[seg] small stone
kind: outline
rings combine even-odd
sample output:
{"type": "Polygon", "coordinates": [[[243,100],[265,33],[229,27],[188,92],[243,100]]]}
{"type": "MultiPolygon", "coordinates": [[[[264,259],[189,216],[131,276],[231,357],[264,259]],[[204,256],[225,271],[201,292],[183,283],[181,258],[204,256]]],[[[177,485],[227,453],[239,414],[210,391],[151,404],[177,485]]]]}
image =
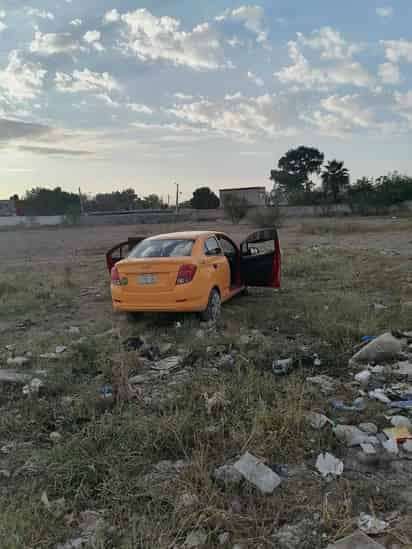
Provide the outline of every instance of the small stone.
{"type": "Polygon", "coordinates": [[[378,430],[377,426],[373,423],[361,423],[360,425],[359,423],[359,428],[363,431],[369,434],[373,435],[377,433],[379,431],[378,430]]]}
{"type": "Polygon", "coordinates": [[[26,356],[18,356],[16,357],[8,358],[7,360],[7,364],[11,366],[22,366],[27,364],[30,362],[30,358],[29,358],[26,356]]]}
{"type": "Polygon", "coordinates": [[[199,530],[189,533],[184,543],[184,547],[188,548],[188,549],[192,548],[201,547],[205,545],[207,540],[207,533],[203,530],[199,530]]]}
{"type": "Polygon", "coordinates": [[[326,415],[315,412],[309,412],[306,416],[306,418],[309,423],[313,429],[320,430],[328,423],[332,423],[326,415]]]}
{"type": "Polygon", "coordinates": [[[59,432],[55,431],[50,433],[49,437],[52,442],[56,444],[61,441],[62,437],[62,436],[59,432]]]}
{"type": "Polygon", "coordinates": [[[239,485],[242,482],[243,478],[240,472],[232,465],[224,465],[214,470],[213,476],[216,482],[226,487],[239,485]]]}
{"type": "Polygon", "coordinates": [[[229,543],[230,539],[230,533],[228,532],[224,532],[218,536],[218,541],[220,545],[224,545],[229,543]]]}

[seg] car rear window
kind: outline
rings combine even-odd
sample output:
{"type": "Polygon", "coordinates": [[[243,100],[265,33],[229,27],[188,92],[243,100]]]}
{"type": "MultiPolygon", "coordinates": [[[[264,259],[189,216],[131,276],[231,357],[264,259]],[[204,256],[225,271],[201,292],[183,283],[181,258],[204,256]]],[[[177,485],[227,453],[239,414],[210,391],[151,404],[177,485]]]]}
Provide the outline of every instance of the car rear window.
{"type": "Polygon", "coordinates": [[[130,252],[129,257],[132,258],[149,258],[172,257],[185,257],[191,255],[194,243],[194,240],[182,239],[151,239],[149,240],[145,240],[141,242],[130,252]]]}

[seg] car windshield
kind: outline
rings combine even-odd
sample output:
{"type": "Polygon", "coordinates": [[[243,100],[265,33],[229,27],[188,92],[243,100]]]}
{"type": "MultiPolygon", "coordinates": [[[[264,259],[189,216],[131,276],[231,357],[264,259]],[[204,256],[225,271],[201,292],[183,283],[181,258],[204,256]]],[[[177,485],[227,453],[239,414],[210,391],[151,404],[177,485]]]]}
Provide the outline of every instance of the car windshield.
{"type": "Polygon", "coordinates": [[[149,258],[174,257],[191,256],[194,240],[182,239],[148,239],[141,242],[130,252],[129,257],[132,258],[149,258]]]}

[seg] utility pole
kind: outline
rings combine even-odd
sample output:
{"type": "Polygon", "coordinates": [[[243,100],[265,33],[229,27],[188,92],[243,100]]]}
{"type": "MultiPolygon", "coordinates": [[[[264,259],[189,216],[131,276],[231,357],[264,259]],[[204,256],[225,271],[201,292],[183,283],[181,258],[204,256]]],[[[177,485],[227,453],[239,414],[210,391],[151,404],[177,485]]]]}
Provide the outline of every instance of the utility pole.
{"type": "Polygon", "coordinates": [[[170,194],[168,194],[167,197],[167,206],[169,209],[170,203],[170,194]]]}
{"type": "Polygon", "coordinates": [[[176,187],[176,213],[178,213],[179,209],[179,184],[177,183],[175,183],[176,187]]]}
{"type": "Polygon", "coordinates": [[[84,213],[84,207],[82,195],[80,186],[78,190],[79,194],[80,210],[80,211],[83,216],[84,213]]]}

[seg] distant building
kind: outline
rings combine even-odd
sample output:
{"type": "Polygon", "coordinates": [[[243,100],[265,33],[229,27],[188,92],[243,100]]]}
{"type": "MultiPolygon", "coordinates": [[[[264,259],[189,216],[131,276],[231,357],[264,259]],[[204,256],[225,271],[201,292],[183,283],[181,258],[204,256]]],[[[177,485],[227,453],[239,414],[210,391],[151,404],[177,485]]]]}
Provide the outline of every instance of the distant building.
{"type": "Polygon", "coordinates": [[[240,198],[245,199],[252,207],[262,206],[266,205],[267,196],[266,187],[246,187],[242,188],[221,189],[219,192],[220,196],[220,204],[222,208],[226,197],[230,195],[235,195],[240,198]]]}
{"type": "Polygon", "coordinates": [[[16,209],[14,200],[0,200],[0,216],[12,216],[16,215],[16,209]]]}

